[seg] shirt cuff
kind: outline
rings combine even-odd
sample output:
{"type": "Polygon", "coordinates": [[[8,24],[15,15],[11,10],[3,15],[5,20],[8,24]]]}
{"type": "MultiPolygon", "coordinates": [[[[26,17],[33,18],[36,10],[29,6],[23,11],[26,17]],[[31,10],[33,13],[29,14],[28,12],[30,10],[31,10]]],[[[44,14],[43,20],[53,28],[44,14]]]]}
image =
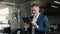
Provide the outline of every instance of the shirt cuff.
{"type": "Polygon", "coordinates": [[[39,27],[40,26],[37,26],[37,30],[39,27]]]}

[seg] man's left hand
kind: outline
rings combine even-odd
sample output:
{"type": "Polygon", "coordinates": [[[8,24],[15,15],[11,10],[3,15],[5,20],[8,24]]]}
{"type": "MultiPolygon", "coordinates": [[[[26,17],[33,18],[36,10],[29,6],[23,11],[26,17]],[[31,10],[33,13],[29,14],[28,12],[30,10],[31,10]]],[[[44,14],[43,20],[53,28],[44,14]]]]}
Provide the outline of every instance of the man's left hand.
{"type": "Polygon", "coordinates": [[[32,23],[31,21],[32,25],[36,27],[36,29],[38,25],[34,22],[32,20],[32,23]]]}

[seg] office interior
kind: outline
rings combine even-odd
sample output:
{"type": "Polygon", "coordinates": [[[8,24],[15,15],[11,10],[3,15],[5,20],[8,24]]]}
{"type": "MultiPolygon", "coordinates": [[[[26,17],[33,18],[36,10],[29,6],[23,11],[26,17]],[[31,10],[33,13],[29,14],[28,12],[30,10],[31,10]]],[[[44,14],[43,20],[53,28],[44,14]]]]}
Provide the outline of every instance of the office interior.
{"type": "Polygon", "coordinates": [[[21,30],[23,29],[23,22],[22,17],[26,17],[26,16],[30,17],[31,15],[31,13],[30,4],[34,2],[40,3],[38,4],[41,6],[41,10],[43,14],[43,15],[47,15],[48,16],[49,26],[51,31],[48,33],[45,34],[60,34],[60,0],[0,0],[0,34],[21,34],[21,30]]]}

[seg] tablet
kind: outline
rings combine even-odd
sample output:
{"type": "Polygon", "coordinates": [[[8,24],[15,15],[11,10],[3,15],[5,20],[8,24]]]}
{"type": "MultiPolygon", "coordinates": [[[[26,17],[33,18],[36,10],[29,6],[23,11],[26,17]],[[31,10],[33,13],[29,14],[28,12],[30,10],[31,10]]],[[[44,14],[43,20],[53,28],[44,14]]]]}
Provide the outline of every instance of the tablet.
{"type": "Polygon", "coordinates": [[[31,21],[29,17],[22,17],[22,18],[25,24],[26,23],[31,23],[31,21]]]}

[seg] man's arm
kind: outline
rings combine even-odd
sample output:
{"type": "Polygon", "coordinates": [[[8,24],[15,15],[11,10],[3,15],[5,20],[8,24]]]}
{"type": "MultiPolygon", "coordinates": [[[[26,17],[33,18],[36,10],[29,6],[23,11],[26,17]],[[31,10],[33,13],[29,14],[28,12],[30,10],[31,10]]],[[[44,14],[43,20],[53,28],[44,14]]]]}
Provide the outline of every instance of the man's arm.
{"type": "Polygon", "coordinates": [[[47,16],[45,16],[44,20],[43,20],[43,26],[38,25],[38,31],[41,31],[41,32],[49,32],[49,23],[48,23],[48,19],[47,16]],[[44,26],[44,27],[43,27],[44,26]]]}
{"type": "Polygon", "coordinates": [[[34,21],[31,22],[33,26],[34,26],[39,30],[37,31],[45,32],[49,32],[49,25],[47,16],[43,16],[43,20],[41,21],[43,21],[41,25],[40,22],[38,26],[37,23],[33,22],[34,21]],[[41,26],[42,25],[44,26],[41,26]]]}

